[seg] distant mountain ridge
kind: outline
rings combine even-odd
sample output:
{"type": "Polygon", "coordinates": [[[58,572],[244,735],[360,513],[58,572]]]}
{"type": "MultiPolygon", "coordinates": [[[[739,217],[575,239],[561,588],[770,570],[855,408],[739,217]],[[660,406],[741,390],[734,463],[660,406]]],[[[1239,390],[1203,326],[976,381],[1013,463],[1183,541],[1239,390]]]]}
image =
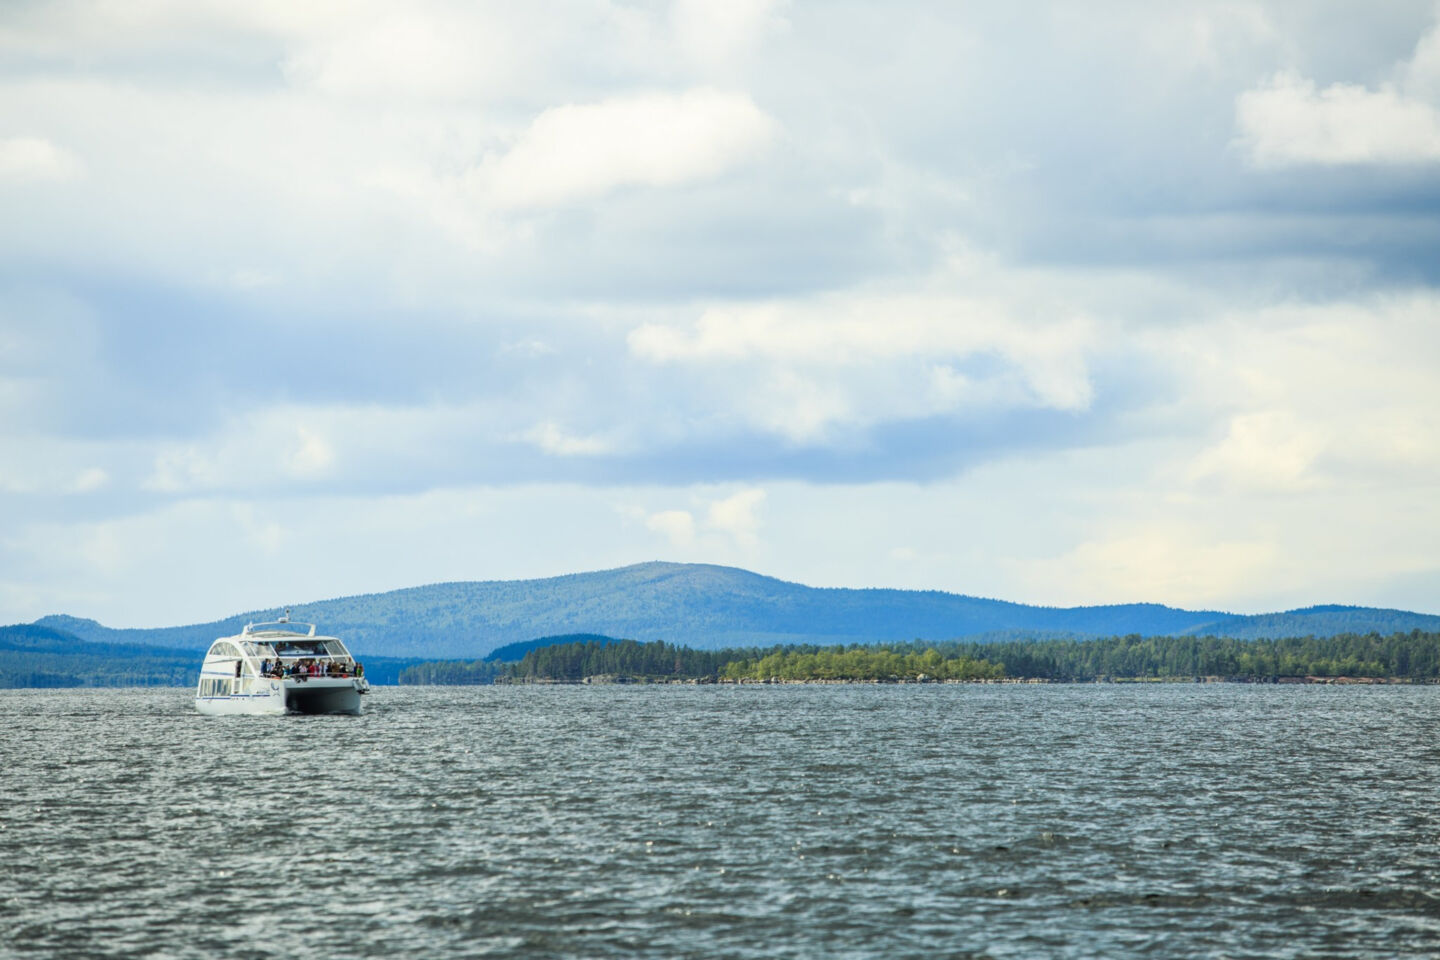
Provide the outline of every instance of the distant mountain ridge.
{"type": "Polygon", "coordinates": [[[182,685],[193,683],[198,672],[198,659],[192,651],[168,649],[140,643],[110,643],[85,641],[70,633],[40,624],[0,626],[0,689],[22,687],[120,686],[182,685]]]}
{"type": "MultiPolygon", "coordinates": [[[[534,580],[454,582],[292,605],[293,619],[318,623],[320,631],[342,637],[359,656],[481,658],[496,648],[545,636],[590,633],[645,641],[663,640],[700,649],[794,643],[837,644],[1020,636],[1211,635],[1248,638],[1440,629],[1440,616],[1364,607],[1320,606],[1251,617],[1215,611],[1190,611],[1149,603],[1064,608],[1035,606],[937,591],[808,587],[736,568],[702,564],[651,562],[616,569],[534,580]]],[[[201,624],[145,629],[116,629],[72,616],[48,616],[35,622],[91,641],[202,650],[216,637],[237,633],[246,623],[275,619],[284,608],[271,608],[201,624]]]]}

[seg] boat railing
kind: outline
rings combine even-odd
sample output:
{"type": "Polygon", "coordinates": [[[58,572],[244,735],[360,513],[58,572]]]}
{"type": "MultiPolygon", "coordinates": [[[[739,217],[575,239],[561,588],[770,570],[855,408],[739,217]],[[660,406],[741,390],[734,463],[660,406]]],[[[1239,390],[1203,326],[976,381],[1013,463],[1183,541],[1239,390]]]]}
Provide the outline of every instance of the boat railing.
{"type": "MultiPolygon", "coordinates": [[[[277,656],[271,659],[273,664],[278,664],[282,676],[288,677],[293,676],[308,678],[318,676],[357,677],[361,675],[359,663],[351,657],[309,656],[277,656]],[[309,661],[317,664],[330,664],[332,668],[339,667],[337,672],[312,674],[308,672],[290,673],[291,668],[302,661],[309,661]]],[[[274,676],[274,665],[271,673],[265,675],[274,676]]]]}
{"type": "Polygon", "coordinates": [[[242,635],[257,635],[264,634],[314,637],[316,633],[316,625],[312,623],[293,622],[286,619],[276,621],[246,624],[242,631],[242,635]]]}

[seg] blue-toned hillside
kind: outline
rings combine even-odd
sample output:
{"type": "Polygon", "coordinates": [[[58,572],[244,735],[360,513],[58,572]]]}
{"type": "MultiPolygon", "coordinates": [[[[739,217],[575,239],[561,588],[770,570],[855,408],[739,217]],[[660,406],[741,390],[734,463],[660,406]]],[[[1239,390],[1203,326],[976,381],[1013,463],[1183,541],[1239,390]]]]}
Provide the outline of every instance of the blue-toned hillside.
{"type": "MultiPolygon", "coordinates": [[[[657,563],[538,580],[447,583],[294,605],[294,619],[318,622],[322,631],[341,636],[359,657],[480,658],[500,647],[548,636],[588,633],[646,641],[661,640],[702,649],[798,643],[831,644],[1033,635],[1097,636],[1207,634],[1248,637],[1421,629],[1440,630],[1440,617],[1394,611],[1328,607],[1257,617],[1138,604],[1067,608],[1039,607],[936,591],[814,588],[719,565],[657,563]]],[[[133,643],[202,651],[215,637],[237,633],[246,622],[274,619],[282,610],[276,607],[205,624],[142,630],[117,630],[74,617],[49,617],[37,622],[95,641],[133,643]]]]}
{"type": "Polygon", "coordinates": [[[550,646],[581,643],[602,646],[619,642],[619,639],[597,634],[568,634],[564,635],[540,637],[532,640],[509,644],[495,649],[483,658],[486,663],[502,663],[519,661],[529,652],[550,646]]]}
{"type": "Polygon", "coordinates": [[[102,686],[150,686],[193,685],[198,677],[200,657],[190,651],[166,649],[142,643],[114,643],[86,641],[71,633],[43,625],[22,624],[0,627],[0,688],[102,686]]]}

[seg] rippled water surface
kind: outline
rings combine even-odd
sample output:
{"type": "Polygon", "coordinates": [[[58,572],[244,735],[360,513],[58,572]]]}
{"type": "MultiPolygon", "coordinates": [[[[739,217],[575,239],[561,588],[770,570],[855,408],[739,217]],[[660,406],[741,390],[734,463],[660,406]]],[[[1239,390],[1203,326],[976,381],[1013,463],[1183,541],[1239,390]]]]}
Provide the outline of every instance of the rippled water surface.
{"type": "Polygon", "coordinates": [[[0,692],[0,954],[18,957],[688,957],[1387,957],[1440,955],[1440,688],[1164,686],[377,688],[362,717],[204,718],[195,713],[187,690],[0,692]]]}

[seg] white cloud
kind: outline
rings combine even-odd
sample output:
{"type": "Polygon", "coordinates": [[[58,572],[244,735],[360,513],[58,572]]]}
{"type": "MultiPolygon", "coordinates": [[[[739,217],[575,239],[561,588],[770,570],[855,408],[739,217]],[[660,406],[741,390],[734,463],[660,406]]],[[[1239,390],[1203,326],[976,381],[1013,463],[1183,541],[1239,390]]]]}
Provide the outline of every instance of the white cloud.
{"type": "Polygon", "coordinates": [[[502,344],[498,351],[503,355],[513,355],[528,359],[535,359],[547,356],[553,355],[557,352],[555,347],[549,343],[539,338],[530,338],[528,339],[502,344]]]}
{"type": "Polygon", "coordinates": [[[110,477],[106,470],[96,467],[90,467],[77,474],[69,487],[70,491],[77,493],[91,493],[105,488],[110,482],[110,477]]]}
{"type": "Polygon", "coordinates": [[[683,510],[665,510],[650,515],[645,519],[646,528],[666,536],[673,545],[681,547],[692,545],[695,538],[695,522],[690,512],[683,510]]]}
{"type": "MultiPolygon", "coordinates": [[[[1421,38],[1411,59],[1400,69],[1400,84],[1410,95],[1424,99],[1433,104],[1440,103],[1440,25],[1421,38]]],[[[1437,7],[1437,16],[1440,16],[1440,7],[1437,7]]]]}
{"type": "Polygon", "coordinates": [[[1231,419],[1228,432],[1221,442],[1203,451],[1192,464],[1192,476],[1201,483],[1213,477],[1238,488],[1281,493],[1292,493],[1313,487],[1319,482],[1312,469],[1316,460],[1326,449],[1327,438],[1317,425],[1303,423],[1291,411],[1261,411],[1239,414],[1231,419]]]}
{"type": "Polygon", "coordinates": [[[720,500],[714,501],[709,505],[706,521],[708,527],[726,533],[741,545],[752,546],[757,543],[760,524],[757,509],[764,500],[766,495],[763,489],[746,489],[720,500]]]}
{"type": "Polygon", "coordinates": [[[1090,402],[1084,355],[1094,338],[1093,324],[1073,306],[1053,305],[1059,315],[1029,320],[1024,315],[1030,311],[1023,299],[1009,302],[952,295],[869,294],[862,291],[804,300],[705,309],[690,331],[660,324],[646,324],[633,329],[627,338],[632,354],[656,363],[683,362],[710,363],[759,359],[819,367],[854,367],[899,358],[961,358],[988,352],[1000,354],[1033,372],[1032,385],[1045,404],[1080,409],[1090,402]]]}
{"type": "Polygon", "coordinates": [[[473,176],[489,203],[501,208],[551,207],[598,196],[626,186],[669,187],[715,177],[754,156],[775,135],[776,124],[745,95],[697,88],[683,93],[657,92],[613,98],[596,103],[563,105],[543,111],[505,154],[475,170],[473,176]]]}
{"type": "Polygon", "coordinates": [[[681,52],[689,59],[707,68],[722,67],[751,50],[767,32],[785,29],[788,25],[780,11],[788,4],[783,0],[675,0],[670,9],[670,24],[681,52]]]}
{"type": "Polygon", "coordinates": [[[647,529],[663,535],[676,547],[691,547],[698,543],[708,550],[724,550],[729,547],[754,548],[759,544],[760,519],[757,510],[766,498],[765,490],[757,488],[746,488],[720,498],[696,496],[694,500],[698,510],[703,512],[703,520],[697,522],[695,512],[683,509],[666,509],[647,514],[642,509],[639,513],[647,529]]]}
{"type": "Polygon", "coordinates": [[[1334,84],[1320,91],[1312,81],[1290,74],[1278,74],[1261,87],[1241,94],[1235,106],[1239,143],[1258,167],[1282,167],[1304,164],[1414,164],[1440,161],[1440,112],[1430,103],[1407,97],[1390,85],[1375,91],[1351,84],[1334,84]]]}
{"type": "Polygon", "coordinates": [[[1394,79],[1373,89],[1353,83],[1334,83],[1320,90],[1313,80],[1285,70],[1236,98],[1237,142],[1256,166],[1285,167],[1298,165],[1425,164],[1440,162],[1440,26],[1435,26],[1421,37],[1409,59],[1396,65],[1392,72],[1394,79]]]}
{"type": "Polygon", "coordinates": [[[1440,407],[1440,384],[1433,375],[1440,358],[1440,297],[1422,291],[1411,295],[1378,297],[1320,305],[1301,304],[1238,312],[1199,327],[1153,332],[1146,337],[1152,348],[1181,378],[1189,403],[1224,424],[1224,435],[1195,453],[1185,472],[1186,483],[1264,493],[1412,484],[1440,475],[1440,420],[1422,412],[1440,407]]]}
{"type": "Polygon", "coordinates": [[[626,341],[633,356],[656,365],[683,365],[710,372],[734,391],[733,409],[751,424],[797,442],[824,439],[833,427],[957,412],[972,416],[995,411],[1038,408],[1077,412],[1089,409],[1093,395],[1089,361],[1102,342],[1102,328],[1076,304],[1045,290],[1046,279],[993,269],[983,276],[945,272],[921,285],[939,289],[922,293],[859,290],[783,301],[732,304],[704,309],[693,324],[644,323],[631,330],[626,341]],[[991,295],[965,294],[951,288],[1011,287],[991,295]],[[965,363],[978,362],[983,369],[967,373],[965,363]]]}
{"type": "Polygon", "coordinates": [[[301,41],[284,63],[285,76],[295,85],[312,87],[327,94],[354,97],[408,97],[447,101],[492,93],[501,79],[510,74],[516,44],[502,19],[484,16],[477,10],[440,12],[409,8],[384,15],[376,12],[335,23],[329,30],[312,33],[301,41]]]}
{"type": "Polygon", "coordinates": [[[211,271],[210,280],[218,286],[241,291],[254,291],[276,286],[282,279],[276,271],[244,267],[240,267],[227,271],[211,271]]]}
{"type": "MultiPolygon", "coordinates": [[[[759,382],[744,389],[737,401],[738,409],[752,425],[796,443],[825,440],[827,432],[833,425],[857,420],[856,405],[852,400],[857,387],[832,379],[809,376],[796,371],[782,368],[769,371],[762,375],[759,382]]],[[[859,419],[863,422],[877,411],[871,411],[859,419]]]]}
{"type": "Polygon", "coordinates": [[[1044,589],[1043,584],[1064,584],[1065,601],[1093,604],[1095,598],[1107,598],[1113,602],[1157,601],[1202,606],[1232,603],[1256,580],[1273,575],[1275,565],[1285,562],[1274,537],[1258,536],[1235,539],[1233,530],[1221,532],[1205,527],[1172,521],[1084,542],[1054,561],[1030,564],[1030,575],[1038,578],[1035,590],[1044,589]]]}
{"type": "MultiPolygon", "coordinates": [[[[213,437],[201,442],[165,444],[154,454],[153,471],[142,481],[142,489],[168,494],[189,495],[202,492],[245,489],[254,490],[281,488],[295,482],[313,484],[332,479],[338,459],[336,446],[326,431],[337,425],[334,412],[285,407],[258,411],[229,423],[213,437]],[[331,421],[325,428],[318,425],[319,421],[331,421]]],[[[343,425],[362,431],[364,424],[343,425]]]]}
{"type": "Polygon", "coordinates": [[[99,467],[76,467],[64,461],[74,461],[79,456],[95,456],[94,445],[57,444],[44,441],[22,441],[6,437],[5,441],[11,453],[29,452],[34,459],[24,456],[13,456],[8,463],[0,463],[0,493],[28,495],[72,495],[95,494],[111,485],[111,477],[108,471],[99,467]],[[48,455],[46,459],[38,459],[43,455],[48,455]]]}
{"type": "Polygon", "coordinates": [[[335,463],[335,451],[329,442],[317,432],[298,423],[295,427],[295,443],[287,460],[289,471],[292,475],[306,477],[326,474],[335,463]]]}
{"type": "Polygon", "coordinates": [[[593,456],[606,454],[612,451],[612,444],[601,437],[574,435],[566,432],[557,423],[546,421],[536,425],[524,435],[524,439],[549,454],[566,457],[573,456],[593,456]]]}
{"type": "Polygon", "coordinates": [[[230,505],[229,513],[240,539],[266,557],[274,558],[287,546],[291,538],[284,525],[253,504],[238,503],[230,505]]]}
{"type": "Polygon", "coordinates": [[[46,139],[37,137],[0,138],[0,181],[60,181],[73,179],[81,173],[82,165],[73,154],[46,139]]]}
{"type": "MultiPolygon", "coordinates": [[[[198,489],[206,489],[221,486],[226,478],[222,476],[213,458],[208,458],[195,446],[173,446],[158,453],[155,460],[153,472],[142,484],[144,489],[165,493],[183,493],[198,489]]],[[[232,477],[232,483],[242,478],[232,477]]]]}

